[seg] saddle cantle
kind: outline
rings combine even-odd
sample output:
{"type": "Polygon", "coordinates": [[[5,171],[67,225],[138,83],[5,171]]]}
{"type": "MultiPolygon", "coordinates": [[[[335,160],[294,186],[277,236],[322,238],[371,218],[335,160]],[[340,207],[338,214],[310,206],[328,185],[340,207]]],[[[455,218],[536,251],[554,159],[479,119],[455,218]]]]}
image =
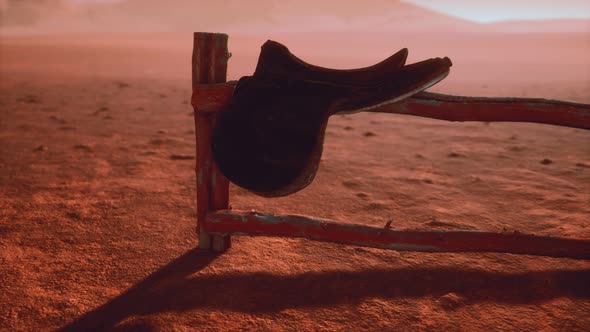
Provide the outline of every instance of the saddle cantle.
{"type": "Polygon", "coordinates": [[[268,40],[262,47],[254,75],[243,77],[239,80],[229,106],[218,113],[212,139],[212,152],[219,169],[230,181],[261,196],[270,197],[284,196],[299,191],[311,183],[317,171],[322,151],[325,131],[329,116],[339,113],[352,113],[364,111],[407,98],[435,84],[448,75],[452,62],[447,58],[435,58],[408,65],[405,64],[408,53],[408,49],[403,49],[381,62],[369,67],[347,70],[323,68],[306,63],[292,54],[283,44],[268,40]]]}

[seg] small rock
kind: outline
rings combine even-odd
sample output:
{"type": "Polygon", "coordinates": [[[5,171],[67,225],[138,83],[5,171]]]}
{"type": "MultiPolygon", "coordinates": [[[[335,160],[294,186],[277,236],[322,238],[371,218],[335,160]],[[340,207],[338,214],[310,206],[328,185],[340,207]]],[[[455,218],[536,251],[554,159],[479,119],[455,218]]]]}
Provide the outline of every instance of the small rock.
{"type": "Polygon", "coordinates": [[[342,182],[342,186],[343,184],[345,187],[354,189],[355,188],[359,188],[360,186],[360,184],[354,181],[348,180],[342,182]]]}
{"type": "Polygon", "coordinates": [[[368,137],[373,137],[377,135],[374,132],[368,131],[364,133],[363,136],[368,137]]]}
{"type": "Polygon", "coordinates": [[[542,160],[539,162],[543,165],[548,165],[553,163],[554,162],[550,159],[546,158],[542,160]]]}
{"type": "Polygon", "coordinates": [[[345,130],[349,131],[355,129],[353,127],[349,126],[345,126],[344,129],[345,130]]]}
{"type": "Polygon", "coordinates": [[[169,132],[166,130],[160,129],[162,130],[158,130],[157,133],[160,134],[166,134],[169,132]]]}
{"type": "Polygon", "coordinates": [[[376,210],[385,210],[389,208],[390,207],[386,204],[377,202],[370,202],[364,206],[364,209],[369,210],[375,211],[376,210]]]}
{"type": "Polygon", "coordinates": [[[88,152],[92,152],[92,148],[90,146],[83,144],[78,144],[74,146],[74,149],[79,150],[85,151],[88,152]]]}
{"type": "Polygon", "coordinates": [[[157,138],[153,139],[152,138],[149,142],[150,144],[155,145],[161,145],[165,143],[164,140],[157,138]]]}
{"type": "Polygon", "coordinates": [[[447,156],[451,158],[456,158],[465,157],[465,155],[459,153],[453,152],[452,152],[447,155],[447,156]]]}
{"type": "Polygon", "coordinates": [[[174,154],[170,156],[170,159],[175,160],[190,160],[195,159],[195,157],[191,155],[180,155],[174,154]]]}
{"type": "Polygon", "coordinates": [[[40,98],[34,95],[27,95],[23,97],[18,99],[17,100],[17,101],[32,104],[37,104],[41,103],[41,102],[40,98]]]}
{"type": "Polygon", "coordinates": [[[92,115],[100,115],[100,114],[109,110],[109,108],[105,106],[98,108],[94,113],[93,111],[92,115]]]}
{"type": "Polygon", "coordinates": [[[81,220],[82,218],[82,216],[77,212],[67,212],[66,215],[68,217],[71,219],[77,220],[81,220]]]}
{"type": "Polygon", "coordinates": [[[65,124],[67,122],[64,119],[56,117],[56,116],[53,115],[49,117],[49,119],[59,123],[61,124],[65,124]]]}
{"type": "Polygon", "coordinates": [[[469,177],[470,181],[475,182],[481,182],[481,178],[477,176],[470,175],[469,177]]]}
{"type": "Polygon", "coordinates": [[[47,151],[48,149],[48,147],[44,145],[40,145],[34,149],[32,150],[36,152],[41,151],[47,151]]]}
{"type": "Polygon", "coordinates": [[[505,149],[514,152],[521,152],[527,150],[527,147],[523,146],[510,146],[505,149]]]}
{"type": "Polygon", "coordinates": [[[130,86],[131,85],[127,83],[122,81],[117,81],[113,83],[119,88],[126,88],[130,86]]]}
{"type": "Polygon", "coordinates": [[[438,301],[442,308],[446,310],[453,310],[464,305],[465,303],[465,299],[461,296],[458,295],[454,293],[448,293],[439,298],[438,301]]]}

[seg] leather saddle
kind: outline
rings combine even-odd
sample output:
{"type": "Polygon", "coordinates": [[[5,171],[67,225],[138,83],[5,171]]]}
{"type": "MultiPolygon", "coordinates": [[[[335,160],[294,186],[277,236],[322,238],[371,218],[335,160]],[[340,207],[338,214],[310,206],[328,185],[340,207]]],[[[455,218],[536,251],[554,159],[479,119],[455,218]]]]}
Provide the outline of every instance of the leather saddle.
{"type": "Polygon", "coordinates": [[[447,58],[434,58],[407,65],[408,49],[403,49],[381,62],[369,67],[346,70],[325,68],[309,64],[296,57],[282,44],[268,40],[262,47],[254,75],[240,78],[228,107],[218,113],[212,137],[212,154],[221,172],[232,182],[259,195],[267,197],[285,196],[301,190],[310,184],[314,178],[318,168],[322,152],[325,130],[330,115],[366,111],[387,104],[398,102],[434,85],[446,77],[453,63],[447,58]]]}

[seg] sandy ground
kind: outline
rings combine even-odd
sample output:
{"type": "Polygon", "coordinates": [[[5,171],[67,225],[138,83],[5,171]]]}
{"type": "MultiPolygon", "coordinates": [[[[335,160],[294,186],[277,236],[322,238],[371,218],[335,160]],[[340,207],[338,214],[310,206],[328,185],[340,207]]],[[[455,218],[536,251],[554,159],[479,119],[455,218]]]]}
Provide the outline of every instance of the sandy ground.
{"type": "MultiPolygon", "coordinates": [[[[1,37],[0,62],[0,331],[84,330],[89,329],[124,331],[314,330],[357,331],[451,330],[582,331],[590,329],[590,263],[585,261],[499,254],[433,254],[387,251],[294,239],[235,237],[232,249],[220,256],[196,251],[195,223],[194,126],[190,101],[190,67],[191,35],[144,34],[136,36],[89,36],[1,37]]],[[[590,238],[590,132],[548,125],[499,123],[456,123],[387,114],[356,114],[331,118],[322,163],[315,183],[300,193],[281,199],[262,199],[232,185],[230,198],[233,208],[310,215],[377,226],[392,218],[395,229],[450,229],[496,231],[511,230],[544,235],[590,238]]],[[[342,42],[351,37],[285,35],[280,39],[311,62],[338,67],[367,65],[409,45],[413,60],[449,54],[454,61],[453,73],[434,91],[470,95],[536,96],[590,103],[590,85],[587,36],[492,36],[478,44],[473,36],[425,42],[407,37],[385,47],[368,48],[370,41],[342,42]],[[333,48],[318,48],[322,39],[333,48]],[[346,48],[364,50],[352,55],[346,48]]],[[[231,39],[230,79],[252,72],[262,37],[243,36],[231,39]]]]}

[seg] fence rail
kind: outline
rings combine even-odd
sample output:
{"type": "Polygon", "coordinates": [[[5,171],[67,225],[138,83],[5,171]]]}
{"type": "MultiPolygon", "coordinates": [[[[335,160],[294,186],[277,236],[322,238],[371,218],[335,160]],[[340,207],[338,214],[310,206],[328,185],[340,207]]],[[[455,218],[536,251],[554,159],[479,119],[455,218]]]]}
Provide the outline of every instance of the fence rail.
{"type": "MultiPolygon", "coordinates": [[[[489,252],[590,259],[590,240],[540,236],[515,232],[503,233],[463,231],[423,231],[395,230],[351,224],[338,223],[334,221],[304,216],[284,216],[227,210],[229,201],[229,181],[219,172],[211,154],[211,132],[215,125],[215,113],[227,106],[231,99],[236,82],[225,82],[229,54],[227,50],[227,34],[195,33],[193,55],[193,87],[192,104],[194,108],[196,129],[197,227],[200,248],[221,252],[227,250],[231,244],[231,235],[243,234],[265,236],[299,237],[314,240],[406,251],[435,252],[489,252]]],[[[400,102],[376,108],[370,111],[418,116],[451,121],[480,121],[493,122],[500,121],[541,123],[585,129],[590,129],[590,105],[554,100],[523,98],[493,98],[457,96],[423,92],[400,102]]]]}

